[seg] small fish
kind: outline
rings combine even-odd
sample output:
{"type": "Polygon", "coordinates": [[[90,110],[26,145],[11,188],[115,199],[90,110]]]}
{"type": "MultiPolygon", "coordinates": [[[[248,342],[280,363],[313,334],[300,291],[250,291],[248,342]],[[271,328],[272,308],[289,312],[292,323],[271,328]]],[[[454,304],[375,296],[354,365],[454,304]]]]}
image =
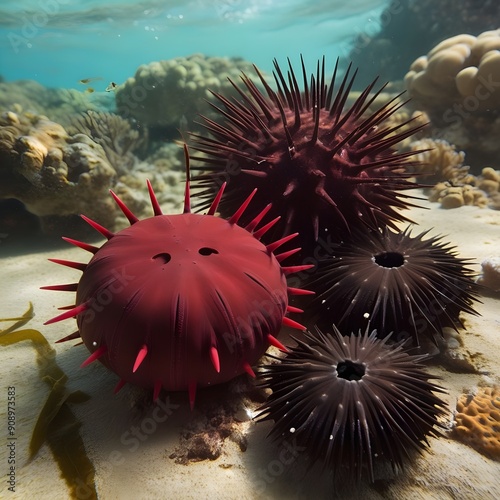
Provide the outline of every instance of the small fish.
{"type": "Polygon", "coordinates": [[[105,91],[108,92],[114,91],[117,87],[118,85],[114,82],[110,82],[110,84],[106,87],[105,91]]]}
{"type": "Polygon", "coordinates": [[[104,78],[100,77],[90,77],[92,78],[87,78],[79,80],[79,83],[86,85],[94,81],[102,80],[104,78]]]}
{"type": "Polygon", "coordinates": [[[87,87],[84,91],[86,93],[91,93],[95,92],[95,89],[91,87],[87,87]]]}

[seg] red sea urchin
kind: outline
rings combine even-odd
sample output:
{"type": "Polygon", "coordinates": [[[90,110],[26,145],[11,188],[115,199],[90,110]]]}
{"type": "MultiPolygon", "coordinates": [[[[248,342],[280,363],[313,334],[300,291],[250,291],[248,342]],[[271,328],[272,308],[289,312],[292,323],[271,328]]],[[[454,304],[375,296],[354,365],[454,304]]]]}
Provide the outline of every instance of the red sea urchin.
{"type": "Polygon", "coordinates": [[[312,464],[318,460],[336,476],[346,475],[359,478],[367,471],[370,479],[374,481],[374,465],[377,460],[387,459],[394,468],[402,468],[411,451],[420,451],[428,446],[426,436],[439,436],[438,417],[445,413],[445,403],[432,392],[443,393],[444,389],[428,381],[432,378],[424,371],[421,361],[425,356],[409,355],[400,344],[390,346],[372,334],[344,336],[334,327],[334,335],[306,332],[303,340],[295,339],[298,345],[289,349],[281,362],[265,366],[260,374],[264,386],[273,390],[258,416],[258,420],[274,420],[269,436],[276,440],[294,437],[299,446],[304,446],[312,464]]]}
{"type": "Polygon", "coordinates": [[[442,336],[443,327],[457,328],[463,326],[459,318],[461,310],[470,314],[479,314],[471,307],[477,299],[477,286],[473,280],[474,272],[466,267],[470,260],[458,257],[454,248],[437,236],[424,239],[429,230],[412,237],[409,227],[403,233],[385,229],[368,233],[355,232],[346,242],[330,247],[331,255],[319,262],[316,273],[305,284],[317,293],[308,310],[312,316],[311,322],[323,329],[329,329],[333,323],[343,330],[356,332],[367,327],[378,330],[378,336],[383,337],[392,332],[399,338],[412,337],[415,343],[419,345],[419,336],[426,336],[436,342],[436,336],[442,336]]]}
{"type": "Polygon", "coordinates": [[[117,389],[126,382],[153,389],[156,400],[162,388],[174,391],[187,389],[193,406],[196,387],[225,382],[246,371],[253,375],[252,366],[271,344],[282,347],[275,337],[283,324],[302,329],[301,325],[285,316],[288,311],[300,311],[288,305],[287,291],[293,294],[308,293],[303,290],[287,288],[285,276],[306,266],[282,267],[278,263],[296,250],[274,255],[273,251],[295,236],[291,235],[266,246],[258,239],[276,223],[277,219],[255,230],[269,208],[262,211],[244,228],[236,225],[255,193],[254,191],[228,221],[214,216],[224,188],[220,190],[206,215],[191,213],[187,181],[183,215],[163,215],[149,182],[147,182],[155,216],[139,221],[115,194],[111,194],[130,222],[131,226],[114,234],[82,215],[88,223],[109,240],[99,248],[67,238],[68,242],[95,254],[88,264],[51,259],[57,263],[84,271],[79,283],[43,287],[51,290],[76,291],[76,305],[46,323],[76,317],[79,330],[61,341],[81,338],[92,354],[82,365],[98,360],[122,378],[117,389]]]}
{"type": "Polygon", "coordinates": [[[337,89],[338,60],[329,85],[325,83],[325,59],[308,82],[305,66],[302,60],[303,89],[301,93],[291,63],[286,78],[276,60],[274,62],[277,91],[272,90],[263,75],[255,68],[267,95],[262,93],[247,75],[242,75],[242,87],[231,82],[241,97],[240,101],[214,93],[221,106],[213,106],[223,116],[223,125],[204,117],[204,126],[213,138],[192,134],[193,148],[205,155],[193,158],[203,161],[202,173],[194,178],[196,188],[206,188],[198,195],[205,200],[199,205],[204,209],[223,181],[228,181],[227,195],[219,207],[223,215],[230,214],[253,189],[257,187],[254,210],[273,202],[272,215],[284,215],[277,233],[300,232],[300,245],[306,254],[325,229],[336,239],[354,227],[373,228],[384,227],[407,219],[396,210],[412,206],[408,200],[414,197],[399,192],[418,186],[407,178],[412,177],[407,168],[415,152],[396,152],[393,146],[422,128],[417,127],[404,131],[399,130],[413,120],[394,126],[389,125],[387,119],[403,106],[398,95],[372,113],[369,109],[386,86],[371,95],[376,80],[366,88],[348,109],[346,105],[356,74],[352,74],[349,66],[337,89]]]}

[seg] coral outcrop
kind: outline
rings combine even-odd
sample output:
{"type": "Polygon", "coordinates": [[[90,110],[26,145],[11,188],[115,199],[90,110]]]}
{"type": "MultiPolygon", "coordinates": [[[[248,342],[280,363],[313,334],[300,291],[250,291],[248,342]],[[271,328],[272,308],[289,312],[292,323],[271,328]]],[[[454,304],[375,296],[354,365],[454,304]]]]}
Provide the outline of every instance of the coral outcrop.
{"type": "MultiPolygon", "coordinates": [[[[182,198],[184,173],[179,166],[178,156],[181,149],[175,145],[162,148],[151,159],[139,160],[134,153],[142,146],[144,139],[128,122],[119,116],[107,113],[89,112],[72,121],[73,125],[66,128],[42,115],[16,113],[9,111],[0,115],[0,200],[19,200],[28,212],[39,217],[42,231],[47,234],[60,234],[68,231],[69,224],[75,232],[87,225],[78,226],[74,216],[84,213],[112,230],[121,225],[120,213],[107,195],[111,187],[139,217],[148,212],[148,197],[135,190],[148,179],[156,183],[159,201],[163,206],[177,208],[182,198]]],[[[11,210],[11,203],[0,206],[0,223],[2,208],[11,210]]]]}
{"type": "Polygon", "coordinates": [[[140,66],[133,77],[130,78],[116,90],[116,102],[118,113],[126,118],[133,117],[142,124],[153,129],[160,129],[162,134],[169,134],[178,139],[177,129],[187,127],[192,130],[198,114],[211,115],[211,106],[206,102],[212,99],[212,92],[223,92],[225,96],[238,95],[228,79],[230,78],[236,81],[242,72],[254,74],[252,64],[239,58],[206,57],[200,53],[189,56],[154,62],[140,66]]]}
{"type": "Polygon", "coordinates": [[[429,201],[440,202],[443,208],[457,208],[464,205],[472,205],[482,207],[489,207],[493,209],[500,209],[500,172],[490,167],[483,168],[481,175],[475,176],[468,173],[468,168],[457,163],[443,170],[452,176],[445,180],[438,181],[432,189],[429,195],[429,201]]]}
{"type": "Polygon", "coordinates": [[[106,195],[116,176],[116,172],[110,164],[102,147],[84,134],[71,135],[60,125],[41,115],[19,114],[8,112],[0,116],[0,199],[16,199],[22,202],[28,211],[40,217],[44,232],[51,232],[52,222],[47,221],[53,216],[63,216],[74,215],[84,212],[102,221],[114,222],[115,210],[106,195]]]}
{"type": "Polygon", "coordinates": [[[477,35],[484,31],[497,29],[500,16],[500,4],[494,0],[462,0],[458,3],[454,0],[418,0],[391,0],[380,15],[380,31],[373,33],[371,25],[363,26],[351,45],[348,59],[361,68],[359,83],[368,84],[374,73],[380,74],[382,81],[397,80],[403,77],[412,61],[446,38],[465,33],[477,35]]]}
{"type": "Polygon", "coordinates": [[[500,460],[500,387],[497,386],[493,387],[480,387],[475,394],[463,394],[457,402],[457,408],[455,416],[455,425],[452,431],[452,435],[459,440],[467,444],[488,457],[496,460],[500,460]]]}
{"type": "Polygon", "coordinates": [[[498,109],[500,105],[500,91],[496,82],[500,80],[500,30],[486,31],[477,36],[462,34],[446,39],[434,47],[426,56],[422,56],[415,60],[405,78],[410,95],[417,105],[430,114],[432,120],[438,124],[451,122],[455,116],[470,113],[478,113],[498,109]]]}
{"type": "Polygon", "coordinates": [[[423,110],[428,114],[431,124],[428,134],[444,139],[466,152],[473,173],[477,174],[480,168],[486,164],[498,168],[500,164],[500,144],[498,140],[500,133],[500,89],[498,83],[500,79],[500,29],[484,32],[477,36],[462,34],[442,41],[425,56],[420,57],[414,61],[405,77],[405,81],[412,99],[410,105],[419,110],[423,110]]]}

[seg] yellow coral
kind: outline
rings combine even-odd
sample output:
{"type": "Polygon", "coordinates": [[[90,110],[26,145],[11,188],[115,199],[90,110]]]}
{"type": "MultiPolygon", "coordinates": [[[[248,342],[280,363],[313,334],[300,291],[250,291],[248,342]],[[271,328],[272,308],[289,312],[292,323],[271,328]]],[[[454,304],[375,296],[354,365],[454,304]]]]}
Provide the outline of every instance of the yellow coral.
{"type": "Polygon", "coordinates": [[[485,32],[476,37],[471,35],[463,34],[452,37],[441,42],[426,55],[420,57],[414,61],[405,77],[405,82],[412,98],[416,99],[425,109],[436,108],[446,108],[455,102],[463,102],[467,107],[467,111],[482,111],[499,108],[500,102],[500,92],[488,82],[497,82],[500,78],[500,29],[485,32]]]}
{"type": "Polygon", "coordinates": [[[455,426],[453,430],[453,436],[469,445],[485,455],[493,459],[500,460],[500,387],[481,387],[475,395],[471,395],[463,394],[457,403],[457,412],[455,416],[455,426]]]}
{"type": "Polygon", "coordinates": [[[433,187],[428,200],[435,202],[440,202],[442,207],[447,209],[456,208],[465,205],[473,205],[483,208],[488,205],[488,199],[483,191],[476,187],[468,184],[460,185],[456,186],[452,185],[448,182],[439,182],[433,187]]]}
{"type": "Polygon", "coordinates": [[[461,151],[457,152],[455,146],[450,144],[444,140],[425,138],[411,143],[410,149],[413,151],[421,151],[415,156],[415,160],[421,164],[417,166],[417,175],[420,180],[428,184],[444,181],[450,181],[455,182],[464,178],[468,173],[469,167],[463,165],[465,157],[465,153],[461,151]]]}

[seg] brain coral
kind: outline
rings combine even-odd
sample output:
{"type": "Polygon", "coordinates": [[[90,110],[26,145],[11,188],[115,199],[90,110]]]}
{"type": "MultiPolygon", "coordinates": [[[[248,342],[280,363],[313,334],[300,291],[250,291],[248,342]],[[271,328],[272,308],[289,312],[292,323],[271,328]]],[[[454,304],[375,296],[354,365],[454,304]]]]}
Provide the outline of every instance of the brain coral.
{"type": "Polygon", "coordinates": [[[251,64],[239,58],[206,57],[200,54],[195,54],[190,56],[155,62],[140,66],[132,77],[116,90],[116,101],[118,113],[125,117],[132,117],[149,127],[171,128],[175,129],[187,120],[192,130],[192,121],[199,114],[210,115],[211,109],[206,99],[210,100],[212,96],[211,91],[233,95],[237,94],[227,78],[237,79],[241,72],[249,72],[252,68],[251,64]]]}
{"type": "Polygon", "coordinates": [[[477,36],[462,34],[446,39],[433,48],[427,55],[420,57],[414,61],[405,77],[405,81],[411,96],[422,108],[428,112],[434,121],[448,123],[452,122],[462,115],[496,109],[500,106],[500,90],[497,83],[500,79],[500,29],[492,31],[487,31],[477,36]]]}
{"type": "Polygon", "coordinates": [[[456,424],[452,432],[455,437],[474,448],[485,455],[493,459],[500,460],[500,386],[479,388],[475,395],[463,394],[457,403],[457,412],[455,416],[455,420],[456,424]]]}

